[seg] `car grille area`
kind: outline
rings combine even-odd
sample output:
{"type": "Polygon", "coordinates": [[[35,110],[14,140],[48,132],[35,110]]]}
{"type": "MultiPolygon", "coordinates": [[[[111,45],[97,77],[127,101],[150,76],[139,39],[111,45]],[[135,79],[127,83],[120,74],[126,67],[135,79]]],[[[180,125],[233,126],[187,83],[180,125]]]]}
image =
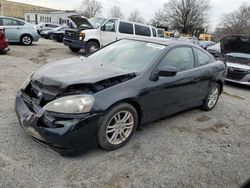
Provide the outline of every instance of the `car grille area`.
{"type": "Polygon", "coordinates": [[[74,30],[66,30],[65,33],[65,38],[72,39],[77,39],[78,35],[78,31],[74,30]]]}
{"type": "Polygon", "coordinates": [[[249,71],[248,70],[231,67],[228,67],[228,73],[227,78],[230,79],[239,81],[243,79],[248,73],[249,75],[249,71]]]}

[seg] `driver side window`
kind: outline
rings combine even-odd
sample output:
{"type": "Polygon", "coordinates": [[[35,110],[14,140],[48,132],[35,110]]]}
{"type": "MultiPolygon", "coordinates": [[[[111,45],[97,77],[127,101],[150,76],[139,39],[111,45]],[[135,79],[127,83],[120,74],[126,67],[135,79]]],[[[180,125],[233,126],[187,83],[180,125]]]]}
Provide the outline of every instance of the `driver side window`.
{"type": "Polygon", "coordinates": [[[178,71],[179,72],[187,70],[194,68],[194,58],[192,49],[189,47],[179,47],[172,50],[166,55],[162,61],[159,66],[159,68],[166,66],[173,67],[177,69],[178,71]]]}
{"type": "Polygon", "coordinates": [[[110,20],[107,22],[106,23],[103,27],[103,31],[112,32],[116,32],[116,30],[117,20],[110,20]]]}

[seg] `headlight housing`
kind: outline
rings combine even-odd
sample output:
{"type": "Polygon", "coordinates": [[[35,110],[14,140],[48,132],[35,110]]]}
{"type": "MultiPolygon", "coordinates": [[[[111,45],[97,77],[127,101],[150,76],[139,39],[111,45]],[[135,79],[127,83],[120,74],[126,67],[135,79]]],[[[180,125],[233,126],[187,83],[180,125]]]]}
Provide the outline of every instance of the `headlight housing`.
{"type": "Polygon", "coordinates": [[[83,41],[85,38],[85,33],[84,32],[80,32],[79,36],[79,40],[83,41]]]}
{"type": "Polygon", "coordinates": [[[25,81],[22,85],[21,90],[25,90],[28,85],[30,82],[32,76],[34,72],[32,72],[25,81]]]}
{"type": "Polygon", "coordinates": [[[85,113],[90,112],[94,103],[94,97],[91,95],[72,95],[74,96],[69,96],[60,98],[53,101],[44,106],[43,109],[50,112],[64,113],[69,114],[74,114],[85,113]]]}

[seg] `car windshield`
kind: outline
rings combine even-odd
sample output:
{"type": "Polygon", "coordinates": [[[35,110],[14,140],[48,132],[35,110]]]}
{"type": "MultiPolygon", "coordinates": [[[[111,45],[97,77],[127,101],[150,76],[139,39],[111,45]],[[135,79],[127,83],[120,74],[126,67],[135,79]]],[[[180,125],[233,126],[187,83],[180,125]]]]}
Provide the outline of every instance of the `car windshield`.
{"type": "Polygon", "coordinates": [[[121,40],[104,48],[89,56],[88,58],[96,62],[101,62],[104,64],[109,64],[123,69],[130,70],[128,71],[139,73],[145,70],[151,63],[151,62],[163,52],[165,48],[165,46],[153,43],[133,40],[121,40]]]}
{"type": "Polygon", "coordinates": [[[96,29],[102,26],[106,20],[105,18],[98,18],[94,17],[89,19],[88,20],[95,29],[96,29]]]}

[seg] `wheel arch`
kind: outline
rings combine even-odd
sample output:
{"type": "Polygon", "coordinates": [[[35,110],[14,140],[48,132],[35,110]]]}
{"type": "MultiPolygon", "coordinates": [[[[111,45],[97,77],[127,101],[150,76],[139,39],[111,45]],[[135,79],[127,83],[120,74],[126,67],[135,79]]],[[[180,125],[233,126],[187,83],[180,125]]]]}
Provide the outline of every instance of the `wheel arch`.
{"type": "Polygon", "coordinates": [[[113,107],[119,104],[123,103],[127,103],[134,107],[136,109],[138,117],[138,127],[141,127],[142,126],[143,118],[143,111],[141,106],[138,101],[137,101],[134,99],[133,99],[127,98],[129,99],[124,99],[116,102],[110,106],[108,108],[106,111],[110,110],[113,107]]]}
{"type": "Polygon", "coordinates": [[[219,84],[220,88],[220,95],[223,91],[223,81],[221,80],[217,80],[216,83],[219,84]]]}
{"type": "Polygon", "coordinates": [[[30,36],[33,41],[33,36],[31,34],[27,33],[23,33],[20,37],[20,41],[22,38],[22,37],[26,35],[30,36]]]}
{"type": "Polygon", "coordinates": [[[89,39],[86,43],[86,45],[90,42],[96,42],[99,46],[100,48],[100,41],[98,39],[94,39],[93,38],[89,39]]]}

